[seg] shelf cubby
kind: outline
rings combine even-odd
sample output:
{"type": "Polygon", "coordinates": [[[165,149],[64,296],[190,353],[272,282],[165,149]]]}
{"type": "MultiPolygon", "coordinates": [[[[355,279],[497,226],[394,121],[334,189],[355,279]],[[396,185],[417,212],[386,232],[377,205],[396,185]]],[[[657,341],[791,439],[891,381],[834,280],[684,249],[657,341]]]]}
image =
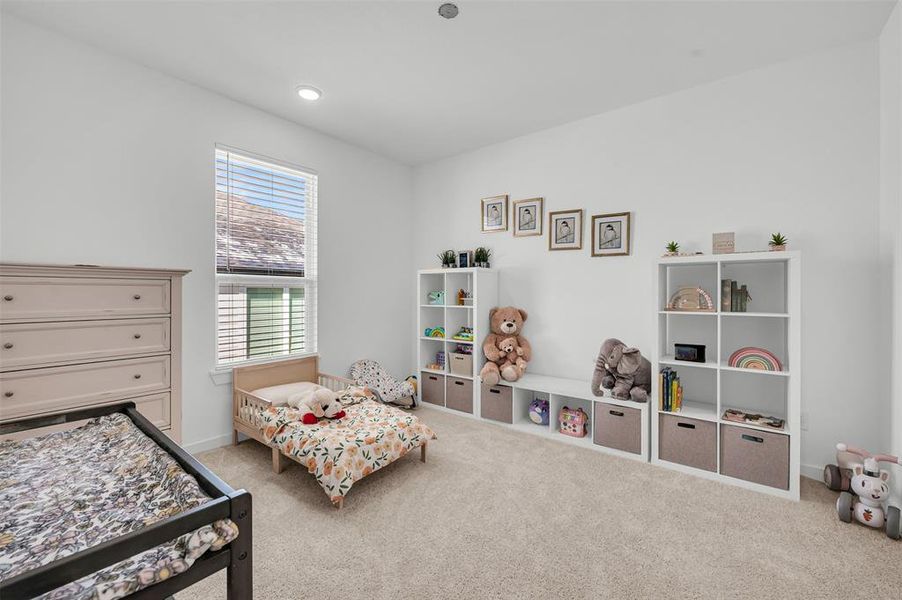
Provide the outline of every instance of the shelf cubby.
{"type": "Polygon", "coordinates": [[[741,285],[746,285],[751,299],[747,304],[747,311],[766,314],[787,314],[787,279],[788,267],[787,262],[779,259],[771,261],[764,261],[760,260],[731,262],[722,264],[720,280],[729,279],[735,281],[741,285]]]}
{"type": "Polygon", "coordinates": [[[784,371],[788,371],[790,367],[788,359],[788,319],[775,318],[747,319],[723,318],[721,324],[721,346],[720,363],[729,368],[729,358],[737,350],[744,347],[757,347],[765,349],[773,354],[779,359],[784,371]]]}

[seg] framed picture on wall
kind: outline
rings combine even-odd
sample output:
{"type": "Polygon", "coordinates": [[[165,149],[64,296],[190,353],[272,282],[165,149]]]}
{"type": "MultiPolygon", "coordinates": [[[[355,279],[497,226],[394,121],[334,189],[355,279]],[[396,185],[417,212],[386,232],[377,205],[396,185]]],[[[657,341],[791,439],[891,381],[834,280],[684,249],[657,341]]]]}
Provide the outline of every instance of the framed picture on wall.
{"type": "Polygon", "coordinates": [[[533,198],[513,202],[514,210],[514,236],[540,236],[542,232],[544,216],[543,209],[543,198],[533,198]]]}
{"type": "Polygon", "coordinates": [[[592,257],[613,256],[625,256],[630,254],[630,212],[596,215],[592,216],[592,257]]]}
{"type": "Polygon", "coordinates": [[[496,197],[483,198],[481,204],[481,214],[482,232],[499,232],[508,230],[508,195],[494,196],[496,197]]]}
{"type": "Polygon", "coordinates": [[[558,211],[549,213],[549,250],[578,250],[582,248],[582,233],[583,209],[577,209],[575,210],[558,211]]]}

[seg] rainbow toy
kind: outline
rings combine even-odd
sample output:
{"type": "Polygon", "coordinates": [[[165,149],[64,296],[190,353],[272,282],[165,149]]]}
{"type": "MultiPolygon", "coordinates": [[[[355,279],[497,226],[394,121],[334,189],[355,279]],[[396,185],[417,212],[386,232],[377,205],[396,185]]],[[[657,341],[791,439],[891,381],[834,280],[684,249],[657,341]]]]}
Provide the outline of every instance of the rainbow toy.
{"type": "Polygon", "coordinates": [[[734,367],[748,369],[768,371],[783,371],[781,363],[777,357],[767,350],[761,348],[751,347],[744,347],[734,352],[729,359],[729,366],[734,367]]]}
{"type": "Polygon", "coordinates": [[[436,327],[434,328],[427,328],[424,333],[425,333],[425,337],[436,338],[445,338],[445,332],[444,327],[436,327]]]}

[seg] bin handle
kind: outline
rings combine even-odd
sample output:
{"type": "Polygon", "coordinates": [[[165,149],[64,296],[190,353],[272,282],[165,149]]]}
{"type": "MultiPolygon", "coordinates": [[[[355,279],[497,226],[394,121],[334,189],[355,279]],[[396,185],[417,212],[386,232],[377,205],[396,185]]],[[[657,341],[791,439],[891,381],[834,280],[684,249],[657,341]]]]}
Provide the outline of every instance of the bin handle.
{"type": "Polygon", "coordinates": [[[742,434],[742,439],[749,441],[751,441],[757,443],[763,443],[763,438],[751,435],[746,434],[742,434]]]}
{"type": "Polygon", "coordinates": [[[682,422],[678,422],[676,426],[689,429],[695,429],[696,425],[689,423],[682,422]]]}
{"type": "Polygon", "coordinates": [[[608,412],[612,415],[619,417],[623,417],[624,415],[624,413],[620,411],[612,410],[611,410],[608,412]]]}

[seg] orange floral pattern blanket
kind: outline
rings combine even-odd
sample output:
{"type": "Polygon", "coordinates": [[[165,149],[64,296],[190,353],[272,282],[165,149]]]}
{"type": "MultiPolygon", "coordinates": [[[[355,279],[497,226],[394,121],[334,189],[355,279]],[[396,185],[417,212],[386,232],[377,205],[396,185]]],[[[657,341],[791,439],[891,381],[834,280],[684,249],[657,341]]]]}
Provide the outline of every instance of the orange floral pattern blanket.
{"type": "Polygon", "coordinates": [[[346,417],[334,420],[324,419],[313,425],[304,425],[301,421],[302,414],[292,407],[274,406],[264,410],[260,416],[264,437],[269,443],[307,467],[334,504],[345,496],[355,482],[389,464],[436,437],[435,433],[416,417],[399,409],[369,400],[361,403],[345,407],[346,417]]]}

